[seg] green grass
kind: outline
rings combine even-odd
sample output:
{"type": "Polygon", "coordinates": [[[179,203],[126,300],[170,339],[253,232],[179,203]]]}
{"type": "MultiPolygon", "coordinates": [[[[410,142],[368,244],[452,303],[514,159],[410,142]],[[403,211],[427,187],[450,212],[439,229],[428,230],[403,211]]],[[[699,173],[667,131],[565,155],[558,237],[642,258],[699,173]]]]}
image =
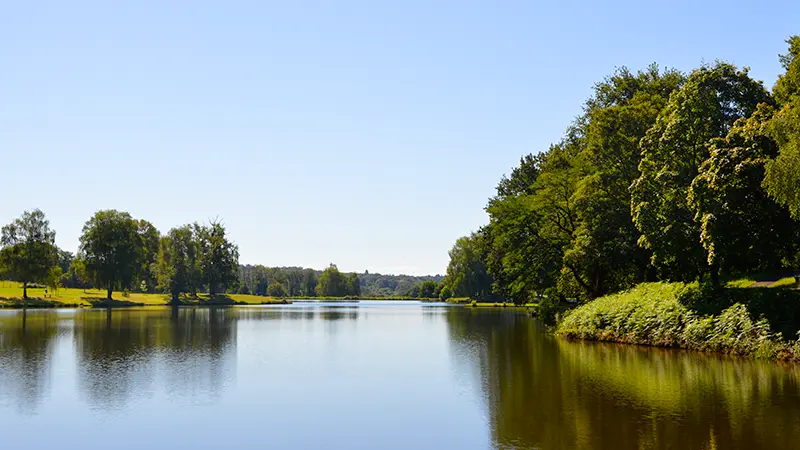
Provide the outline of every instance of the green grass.
{"type": "Polygon", "coordinates": [[[771,359],[800,360],[800,344],[796,332],[800,326],[800,292],[793,290],[743,288],[714,291],[700,287],[696,284],[670,283],[645,283],[627,291],[599,298],[574,309],[557,325],[556,334],[569,339],[582,339],[679,348],[771,359]]]}
{"type": "MultiPolygon", "coordinates": [[[[79,307],[102,306],[161,306],[169,303],[170,297],[165,294],[137,293],[130,293],[125,297],[122,292],[114,292],[112,296],[113,300],[109,305],[106,299],[106,290],[88,289],[61,288],[55,293],[49,291],[46,297],[44,288],[28,288],[28,306],[39,307],[79,307]]],[[[289,303],[288,300],[270,297],[236,294],[222,295],[210,300],[207,294],[200,294],[197,299],[187,298],[182,300],[182,304],[193,305],[258,304],[289,303]]],[[[0,307],[22,307],[23,289],[19,283],[6,281],[0,281],[0,307]]]]}

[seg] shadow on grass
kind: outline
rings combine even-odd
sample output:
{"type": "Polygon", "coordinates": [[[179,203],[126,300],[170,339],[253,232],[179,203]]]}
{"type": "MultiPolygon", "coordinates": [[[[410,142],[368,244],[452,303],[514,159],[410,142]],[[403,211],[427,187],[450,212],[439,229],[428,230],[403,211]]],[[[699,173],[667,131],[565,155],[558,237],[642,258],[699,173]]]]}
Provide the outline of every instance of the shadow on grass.
{"type": "Polygon", "coordinates": [[[168,304],[174,306],[223,306],[242,305],[246,305],[248,302],[238,302],[227,295],[220,294],[212,297],[208,296],[195,298],[189,297],[179,299],[178,301],[170,300],[168,304]]]}
{"type": "Polygon", "coordinates": [[[134,302],[123,300],[119,300],[103,298],[91,297],[83,297],[82,299],[88,302],[92,307],[97,308],[111,308],[128,307],[145,306],[145,303],[134,302]]]}
{"type": "Polygon", "coordinates": [[[73,308],[82,306],[81,304],[73,303],[68,303],[44,299],[36,297],[31,297],[24,301],[20,298],[8,298],[0,297],[0,308],[22,308],[26,307],[31,308],[73,308]]]}

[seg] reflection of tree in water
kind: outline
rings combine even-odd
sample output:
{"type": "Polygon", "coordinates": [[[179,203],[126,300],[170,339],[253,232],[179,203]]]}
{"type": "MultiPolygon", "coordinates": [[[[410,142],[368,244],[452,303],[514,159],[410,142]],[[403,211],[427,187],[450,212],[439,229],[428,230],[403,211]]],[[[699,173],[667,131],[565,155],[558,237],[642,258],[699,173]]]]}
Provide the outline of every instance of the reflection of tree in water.
{"type": "Polygon", "coordinates": [[[79,363],[79,383],[88,400],[105,408],[124,406],[135,389],[137,396],[152,394],[156,383],[161,383],[170,394],[203,392],[215,395],[231,375],[226,372],[226,357],[235,353],[229,351],[235,344],[235,315],[231,309],[172,308],[152,310],[89,311],[76,316],[75,337],[77,355],[79,363]]]}
{"type": "Polygon", "coordinates": [[[587,448],[639,449],[648,448],[797,448],[796,436],[800,435],[800,371],[769,363],[727,360],[708,355],[599,344],[564,342],[542,333],[533,320],[512,313],[459,309],[448,312],[447,317],[456,363],[469,364],[478,378],[486,404],[493,440],[498,447],[587,448]]]}
{"type": "Polygon", "coordinates": [[[45,311],[9,311],[0,314],[0,404],[8,403],[16,405],[20,412],[34,414],[45,393],[50,388],[49,383],[51,366],[50,361],[59,331],[56,315],[45,311]]]}

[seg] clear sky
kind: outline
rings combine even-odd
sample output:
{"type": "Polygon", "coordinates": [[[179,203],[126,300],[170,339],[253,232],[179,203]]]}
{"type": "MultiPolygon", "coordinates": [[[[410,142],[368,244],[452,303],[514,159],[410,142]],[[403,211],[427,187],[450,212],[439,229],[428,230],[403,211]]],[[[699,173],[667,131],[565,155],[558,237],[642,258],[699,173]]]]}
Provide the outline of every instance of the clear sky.
{"type": "Polygon", "coordinates": [[[540,151],[559,138],[591,92],[592,85],[622,65],[638,70],[652,62],[686,71],[719,58],[751,69],[751,75],[771,87],[781,69],[777,55],[786,51],[785,38],[800,33],[800,2],[671,1],[667,2],[359,0],[315,1],[134,1],[5,1],[0,7],[0,177],[0,223],[5,224],[27,209],[42,208],[57,231],[57,245],[75,252],[83,223],[98,209],[115,208],[152,222],[162,231],[186,223],[220,217],[240,249],[241,263],[322,267],[334,261],[342,270],[421,274],[444,272],[452,242],[488,221],[483,208],[501,175],[510,171],[522,154],[540,151]]]}

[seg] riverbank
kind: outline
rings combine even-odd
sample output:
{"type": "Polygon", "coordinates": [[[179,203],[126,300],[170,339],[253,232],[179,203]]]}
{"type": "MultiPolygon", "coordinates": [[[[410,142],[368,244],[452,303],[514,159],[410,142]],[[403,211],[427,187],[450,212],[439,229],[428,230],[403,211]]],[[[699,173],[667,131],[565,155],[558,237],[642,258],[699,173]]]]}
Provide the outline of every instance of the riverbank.
{"type": "Polygon", "coordinates": [[[556,334],[567,339],[578,339],[686,349],[765,359],[800,361],[800,341],[796,332],[800,329],[800,291],[792,289],[751,288],[727,288],[715,290],[694,284],[674,283],[644,283],[630,290],[596,299],[566,313],[556,326],[556,334]]]}
{"type": "MultiPolygon", "coordinates": [[[[62,288],[54,293],[41,288],[28,288],[28,301],[23,301],[21,288],[14,284],[8,283],[0,288],[0,308],[22,308],[26,306],[30,308],[67,308],[100,307],[164,306],[172,303],[169,295],[153,293],[132,293],[114,292],[112,302],[107,301],[105,290],[89,289],[62,288]]],[[[272,304],[289,304],[290,300],[277,298],[238,294],[231,294],[219,295],[211,298],[206,294],[201,294],[196,298],[181,298],[181,305],[211,306],[218,305],[249,305],[272,304]]]]}

